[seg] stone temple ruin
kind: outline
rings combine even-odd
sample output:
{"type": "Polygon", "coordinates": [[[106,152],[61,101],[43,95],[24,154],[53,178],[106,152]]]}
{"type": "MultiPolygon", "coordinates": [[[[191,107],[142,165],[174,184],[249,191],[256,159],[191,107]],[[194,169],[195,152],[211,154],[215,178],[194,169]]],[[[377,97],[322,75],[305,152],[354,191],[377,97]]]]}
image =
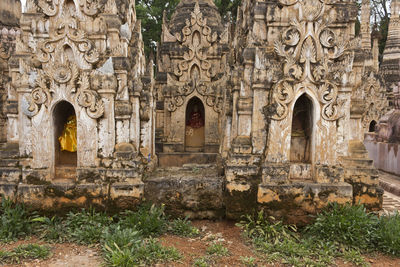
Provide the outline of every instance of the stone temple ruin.
{"type": "MultiPolygon", "coordinates": [[[[161,40],[154,63],[145,59],[140,22],[136,18],[134,0],[27,0],[25,11],[21,16],[19,0],[8,0],[0,9],[0,98],[0,192],[4,195],[29,204],[38,209],[60,209],[90,205],[102,208],[133,208],[142,201],[162,202],[172,214],[201,218],[236,217],[263,208],[268,214],[295,222],[302,222],[331,202],[346,203],[361,203],[373,211],[381,208],[383,191],[378,185],[378,174],[363,143],[365,133],[374,131],[381,117],[391,109],[396,90],[386,84],[390,79],[383,68],[399,68],[399,60],[379,67],[378,35],[370,27],[369,0],[362,3],[360,35],[355,36],[355,24],[358,11],[354,0],[337,1],[333,0],[242,0],[234,25],[223,22],[212,0],[181,0],[170,20],[164,15],[161,40]]],[[[397,37],[389,34],[387,54],[399,55],[397,37]]],[[[393,21],[398,21],[399,13],[394,9],[393,21]]]]}

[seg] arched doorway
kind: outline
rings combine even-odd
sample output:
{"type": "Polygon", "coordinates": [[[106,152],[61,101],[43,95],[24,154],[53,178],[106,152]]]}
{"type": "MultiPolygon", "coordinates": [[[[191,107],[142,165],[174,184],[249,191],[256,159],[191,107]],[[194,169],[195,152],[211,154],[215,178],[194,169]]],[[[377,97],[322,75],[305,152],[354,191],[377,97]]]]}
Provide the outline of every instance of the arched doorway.
{"type": "Polygon", "coordinates": [[[186,108],[185,123],[185,151],[192,152],[204,152],[205,136],[205,111],[204,106],[201,100],[197,97],[193,97],[188,103],[186,108]]]}
{"type": "Polygon", "coordinates": [[[290,161],[300,163],[311,163],[311,146],[312,138],[313,116],[312,117],[313,106],[311,101],[304,93],[296,102],[293,111],[292,129],[291,138],[290,161]]]}
{"type": "Polygon", "coordinates": [[[375,132],[376,128],[376,124],[378,123],[374,120],[372,120],[369,125],[369,132],[375,132]]]}
{"type": "Polygon", "coordinates": [[[55,163],[56,167],[64,166],[73,167],[77,167],[77,133],[76,114],[73,106],[69,103],[65,101],[61,101],[54,109],[53,115],[54,135],[55,163]]]}

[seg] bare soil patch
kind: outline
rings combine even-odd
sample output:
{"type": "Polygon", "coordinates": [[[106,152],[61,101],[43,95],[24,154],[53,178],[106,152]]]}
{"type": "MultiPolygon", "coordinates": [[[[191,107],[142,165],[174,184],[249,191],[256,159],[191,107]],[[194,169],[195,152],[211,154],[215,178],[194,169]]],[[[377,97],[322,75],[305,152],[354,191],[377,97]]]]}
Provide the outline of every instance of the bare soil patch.
{"type": "MultiPolygon", "coordinates": [[[[157,266],[192,266],[196,259],[207,256],[206,248],[214,241],[220,243],[229,250],[229,256],[212,256],[212,266],[244,266],[241,257],[253,257],[257,266],[282,266],[278,264],[269,265],[264,263],[262,259],[262,255],[258,254],[254,249],[241,235],[241,230],[232,221],[214,221],[202,220],[200,221],[194,221],[192,224],[201,230],[201,236],[192,238],[188,237],[181,237],[169,234],[166,234],[160,237],[161,243],[165,246],[172,246],[178,249],[184,258],[179,262],[173,262],[162,264],[157,264],[157,266]]],[[[90,247],[70,243],[56,244],[50,244],[36,238],[26,239],[7,244],[0,243],[0,250],[10,250],[20,245],[33,243],[50,245],[52,254],[49,259],[39,260],[24,261],[18,264],[4,265],[8,267],[21,266],[34,267],[38,266],[42,267],[100,267],[104,263],[101,256],[101,251],[98,246],[90,247]]],[[[370,265],[375,267],[400,266],[400,258],[396,258],[376,253],[363,256],[370,265]]],[[[355,266],[340,259],[336,261],[337,266],[345,267],[355,266]]]]}

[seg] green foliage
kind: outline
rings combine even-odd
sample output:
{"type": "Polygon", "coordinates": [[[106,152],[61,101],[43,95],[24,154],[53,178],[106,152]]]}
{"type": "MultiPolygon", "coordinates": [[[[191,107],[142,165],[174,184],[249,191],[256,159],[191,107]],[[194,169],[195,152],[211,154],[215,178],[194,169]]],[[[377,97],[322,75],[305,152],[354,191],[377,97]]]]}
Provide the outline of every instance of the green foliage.
{"type": "MultiPolygon", "coordinates": [[[[105,240],[103,246],[104,256],[106,263],[110,266],[143,266],[154,264],[158,262],[176,261],[182,258],[178,251],[174,248],[167,248],[162,246],[157,240],[152,238],[148,238],[143,240],[137,239],[124,244],[120,244],[121,247],[114,242],[111,246],[107,245],[113,241],[111,240],[105,240]]],[[[120,242],[123,239],[119,238],[120,242]]]]}
{"type": "Polygon", "coordinates": [[[400,213],[395,214],[390,216],[381,216],[378,227],[376,231],[376,236],[379,250],[383,252],[391,254],[396,256],[400,256],[400,213]]]}
{"type": "Polygon", "coordinates": [[[187,217],[183,219],[178,218],[178,219],[173,220],[170,224],[170,229],[169,231],[173,234],[180,236],[191,237],[198,236],[200,233],[199,229],[193,226],[192,227],[191,221],[189,221],[187,217]]]}
{"type": "Polygon", "coordinates": [[[342,256],[345,261],[350,262],[357,266],[369,266],[369,265],[362,256],[360,251],[356,249],[351,249],[351,248],[347,250],[345,250],[342,254],[342,256]]]}
{"type": "Polygon", "coordinates": [[[156,48],[156,44],[160,41],[162,24],[163,12],[165,12],[169,20],[176,6],[180,1],[178,0],[137,0],[136,5],[137,19],[140,19],[142,24],[142,32],[144,44],[145,52],[148,56],[151,53],[155,53],[156,48]]]}
{"type": "Polygon", "coordinates": [[[333,241],[356,248],[366,249],[372,245],[373,245],[375,240],[374,233],[379,221],[377,217],[371,213],[367,213],[363,206],[340,205],[336,204],[331,204],[329,208],[317,215],[315,222],[306,228],[307,235],[317,238],[333,241]]]}
{"type": "Polygon", "coordinates": [[[244,230],[244,234],[249,238],[254,239],[265,241],[269,241],[275,243],[281,240],[294,237],[297,230],[294,225],[286,225],[281,221],[277,221],[272,217],[266,218],[262,210],[254,217],[249,215],[244,216],[242,221],[236,225],[240,227],[244,230]]]}
{"type": "Polygon", "coordinates": [[[210,264],[210,260],[206,257],[202,257],[195,259],[195,260],[193,264],[193,266],[200,267],[208,267],[210,264]]]}
{"type": "Polygon", "coordinates": [[[11,200],[3,197],[1,202],[0,219],[0,240],[7,242],[14,240],[18,238],[24,237],[32,233],[34,224],[31,218],[34,218],[34,214],[29,214],[23,204],[15,203],[11,200]]]}
{"type": "Polygon", "coordinates": [[[161,206],[151,205],[142,205],[137,212],[127,211],[122,213],[122,217],[120,223],[121,227],[127,227],[134,228],[140,231],[144,237],[157,236],[165,232],[167,228],[168,220],[164,212],[165,209],[163,205],[161,206]]]}
{"type": "Polygon", "coordinates": [[[240,260],[242,264],[249,267],[253,267],[257,266],[256,261],[257,260],[253,257],[246,257],[240,256],[240,260]]]}
{"type": "Polygon", "coordinates": [[[217,256],[228,256],[229,254],[229,250],[225,247],[224,247],[222,243],[216,242],[212,242],[206,249],[207,254],[217,256]]]}
{"type": "MultiPolygon", "coordinates": [[[[162,29],[163,12],[165,12],[167,20],[169,20],[180,0],[137,0],[136,5],[137,19],[140,19],[142,24],[142,30],[145,52],[148,57],[151,53],[155,54],[156,50],[156,46],[160,41],[162,29]]],[[[240,5],[241,0],[214,0],[215,3],[224,21],[235,21],[238,6],[240,5]]]]}
{"type": "Polygon", "coordinates": [[[18,263],[23,259],[44,259],[50,256],[50,247],[44,245],[32,244],[28,244],[26,245],[21,245],[15,248],[11,251],[4,251],[0,250],[0,263],[18,263]]]}
{"type": "Polygon", "coordinates": [[[104,228],[112,223],[112,218],[103,213],[96,212],[94,209],[86,210],[82,209],[81,212],[69,212],[65,221],[64,222],[64,226],[67,231],[67,238],[71,241],[76,242],[80,244],[93,244],[99,242],[104,228]]]}
{"type": "Polygon", "coordinates": [[[57,242],[61,243],[67,241],[67,230],[60,217],[53,216],[52,218],[44,217],[38,217],[32,220],[41,224],[37,227],[36,231],[40,238],[45,240],[49,242],[57,242]]]}

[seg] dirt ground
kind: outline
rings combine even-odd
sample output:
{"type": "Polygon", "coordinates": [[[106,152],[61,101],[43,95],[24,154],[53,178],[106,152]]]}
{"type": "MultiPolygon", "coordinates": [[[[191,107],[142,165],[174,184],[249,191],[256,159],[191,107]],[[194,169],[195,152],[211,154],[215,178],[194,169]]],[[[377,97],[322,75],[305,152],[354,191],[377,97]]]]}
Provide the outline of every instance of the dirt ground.
{"type": "MultiPolygon", "coordinates": [[[[214,262],[213,266],[243,266],[240,257],[254,257],[258,266],[280,266],[277,264],[271,265],[267,265],[262,262],[253,251],[251,246],[247,244],[241,236],[241,231],[233,222],[225,221],[194,221],[193,225],[200,229],[202,233],[201,237],[193,238],[186,238],[167,234],[159,238],[164,246],[173,246],[179,250],[183,257],[180,262],[176,262],[164,264],[158,264],[155,266],[192,266],[195,259],[202,257],[207,255],[206,250],[207,246],[214,240],[222,243],[229,250],[230,256],[214,258],[214,262]]],[[[99,247],[90,247],[67,243],[62,244],[48,244],[52,249],[52,254],[49,259],[43,260],[26,261],[15,265],[3,265],[6,266],[23,266],[34,267],[38,266],[49,267],[100,267],[103,263],[99,247]]],[[[365,255],[366,260],[373,266],[379,267],[400,266],[400,258],[394,258],[379,254],[373,255],[365,255]]],[[[9,250],[19,245],[33,243],[44,244],[46,243],[35,238],[23,240],[10,244],[0,244],[0,250],[9,250]]],[[[338,260],[337,265],[341,267],[353,266],[354,265],[338,260]]]]}

